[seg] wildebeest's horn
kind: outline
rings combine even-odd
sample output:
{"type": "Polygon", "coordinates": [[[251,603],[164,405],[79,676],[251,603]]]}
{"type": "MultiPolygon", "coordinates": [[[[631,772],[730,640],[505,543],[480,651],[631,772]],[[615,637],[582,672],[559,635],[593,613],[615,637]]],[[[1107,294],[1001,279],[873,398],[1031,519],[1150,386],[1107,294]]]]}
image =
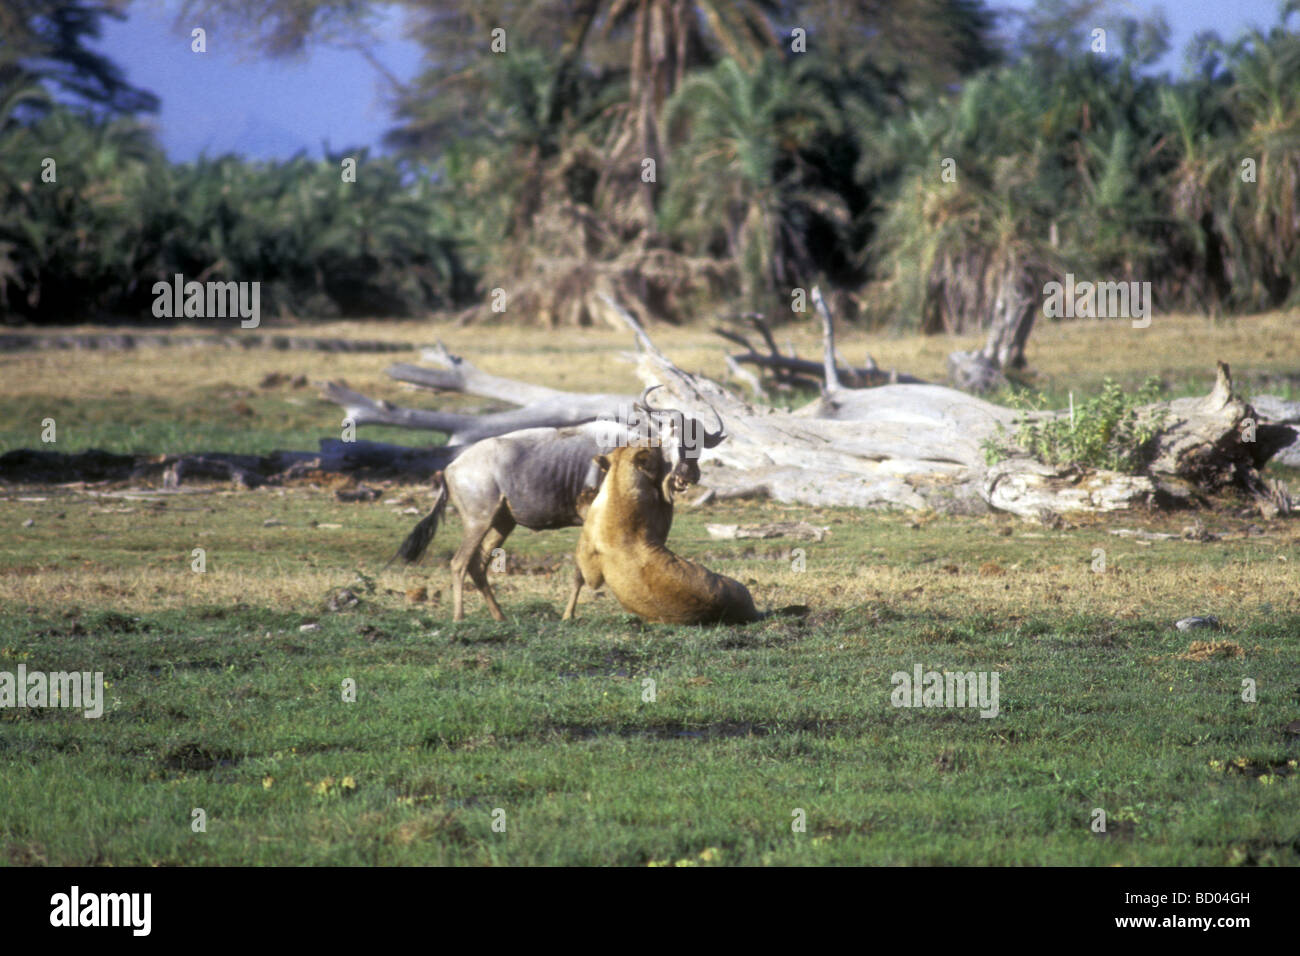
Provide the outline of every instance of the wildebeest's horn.
{"type": "Polygon", "coordinates": [[[645,388],[635,405],[648,413],[662,411],[649,403],[649,394],[656,389],[662,387],[661,385],[653,385],[645,388]]]}
{"type": "Polygon", "coordinates": [[[709,432],[706,428],[702,437],[702,443],[705,448],[714,448],[724,440],[725,434],[723,423],[719,414],[713,406],[708,405],[718,425],[716,432],[709,432]]]}
{"type": "MultiPolygon", "coordinates": [[[[704,448],[714,448],[726,438],[722,420],[716,409],[709,405],[710,410],[713,414],[718,427],[713,433],[705,429],[701,440],[704,448]]],[[[636,405],[647,412],[663,412],[668,410],[651,404],[649,398],[650,393],[656,389],[663,387],[661,384],[645,387],[636,405]]]]}

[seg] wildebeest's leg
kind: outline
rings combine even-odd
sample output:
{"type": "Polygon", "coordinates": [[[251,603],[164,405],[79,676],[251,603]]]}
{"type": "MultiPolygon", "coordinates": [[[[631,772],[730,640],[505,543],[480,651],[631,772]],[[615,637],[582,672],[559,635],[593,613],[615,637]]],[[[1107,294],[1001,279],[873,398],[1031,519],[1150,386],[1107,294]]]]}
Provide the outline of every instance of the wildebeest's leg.
{"type": "MultiPolygon", "coordinates": [[[[492,527],[491,518],[484,520],[476,513],[471,520],[466,520],[462,540],[451,560],[453,591],[453,621],[462,621],[464,616],[463,603],[464,579],[468,571],[479,590],[484,591],[486,582],[479,567],[480,549],[484,539],[492,527]]],[[[494,612],[494,618],[501,619],[499,608],[495,608],[495,601],[489,597],[489,606],[494,612]]]]}
{"type": "Polygon", "coordinates": [[[493,515],[491,524],[484,535],[477,553],[468,566],[468,571],[477,588],[483,596],[494,619],[499,621],[504,620],[504,616],[496,600],[487,578],[487,569],[492,558],[492,554],[516,527],[516,523],[510,513],[508,504],[503,500],[493,515]]]}

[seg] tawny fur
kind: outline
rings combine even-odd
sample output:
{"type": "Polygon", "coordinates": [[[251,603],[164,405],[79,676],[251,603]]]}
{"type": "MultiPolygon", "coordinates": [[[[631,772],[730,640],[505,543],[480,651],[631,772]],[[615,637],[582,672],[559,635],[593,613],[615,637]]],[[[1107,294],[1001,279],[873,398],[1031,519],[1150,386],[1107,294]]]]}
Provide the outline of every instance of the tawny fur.
{"type": "Polygon", "coordinates": [[[595,460],[608,470],[586,517],[576,555],[578,568],[564,618],[572,619],[583,582],[594,589],[606,584],[624,608],[650,621],[675,624],[744,623],[762,619],[748,590],[740,582],[712,572],[698,564],[673,554],[665,545],[669,523],[663,520],[665,476],[662,457],[645,448],[618,448],[595,460]]]}
{"type": "Polygon", "coordinates": [[[695,420],[675,414],[657,420],[652,416],[670,411],[648,405],[649,388],[635,407],[645,418],[635,427],[628,422],[602,420],[564,428],[530,428],[486,439],[469,446],[433,483],[438,492],[432,510],[412,530],[394,555],[409,564],[420,559],[436,532],[449,502],[461,516],[463,540],[452,557],[453,621],[463,620],[466,575],[484,598],[493,619],[504,620],[486,574],[494,553],[517,526],[545,530],[581,525],[602,476],[593,456],[623,444],[645,446],[647,437],[664,464],[663,492],[667,507],[658,512],[664,539],[672,522],[672,497],[699,480],[698,454],[701,448],[712,448],[723,439],[722,431],[710,432],[695,420]],[[642,428],[654,424],[651,435],[643,435],[642,428]]]}

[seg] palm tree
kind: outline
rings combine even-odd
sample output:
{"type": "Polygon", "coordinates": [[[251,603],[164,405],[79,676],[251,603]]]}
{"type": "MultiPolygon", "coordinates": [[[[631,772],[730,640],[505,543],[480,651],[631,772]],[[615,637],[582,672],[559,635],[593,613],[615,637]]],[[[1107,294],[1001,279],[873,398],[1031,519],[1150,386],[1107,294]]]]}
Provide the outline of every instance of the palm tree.
{"type": "Polygon", "coordinates": [[[1252,29],[1228,48],[1231,83],[1225,94],[1225,104],[1240,134],[1234,145],[1238,159],[1231,172],[1228,215],[1236,227],[1238,256],[1243,262],[1250,286],[1247,300],[1257,306],[1276,307],[1300,295],[1300,35],[1285,28],[1285,20],[1300,9],[1300,3],[1293,0],[1282,10],[1282,22],[1265,33],[1252,29]],[[1240,157],[1253,158],[1257,165],[1257,182],[1246,182],[1240,174],[1240,157]]]}
{"type": "Polygon", "coordinates": [[[1231,231],[1222,220],[1222,204],[1216,197],[1215,185],[1234,173],[1229,167],[1231,158],[1223,147],[1225,135],[1231,134],[1231,123],[1222,105],[1222,84],[1204,76],[1159,90],[1160,115],[1170,128],[1167,139],[1173,163],[1166,175],[1165,199],[1174,225],[1165,242],[1175,280],[1181,285],[1184,294],[1175,298],[1183,308],[1216,311],[1229,299],[1231,292],[1226,234],[1231,231]]]}
{"type": "Polygon", "coordinates": [[[710,71],[690,77],[668,103],[663,116],[664,137],[674,147],[669,186],[661,217],[661,227],[699,252],[718,247],[740,268],[743,298],[749,308],[758,308],[780,290],[817,280],[818,269],[807,247],[810,224],[815,218],[844,233],[850,220],[843,198],[818,184],[801,152],[821,132],[838,130],[839,114],[784,61],[769,55],[751,73],[729,58],[710,71]]]}
{"type": "Polygon", "coordinates": [[[158,96],[133,86],[126,81],[120,67],[91,47],[91,43],[100,39],[103,18],[125,19],[126,0],[23,0],[0,5],[0,37],[4,37],[4,49],[0,51],[0,91],[29,80],[58,90],[65,99],[98,107],[111,114],[126,114],[157,111],[158,96]]]}
{"type": "Polygon", "coordinates": [[[994,37],[995,15],[982,0],[890,0],[886,3],[855,0],[792,0],[782,3],[774,21],[788,27],[801,27],[807,31],[808,51],[828,65],[841,67],[845,82],[852,83],[854,77],[873,72],[894,77],[915,97],[930,96],[934,91],[950,88],[968,75],[998,63],[1003,55],[994,37]]]}
{"type": "Polygon", "coordinates": [[[6,248],[6,301],[23,314],[74,318],[89,304],[91,308],[105,304],[104,290],[121,288],[139,274],[140,254],[137,242],[145,196],[162,157],[147,129],[130,119],[86,119],[65,108],[55,108],[29,129],[16,128],[3,133],[4,188],[0,193],[0,244],[6,248]],[[59,157],[56,183],[43,183],[39,175],[46,156],[59,157]]]}
{"type": "Polygon", "coordinates": [[[1203,307],[1272,308],[1294,301],[1300,290],[1300,198],[1300,36],[1285,28],[1286,21],[1300,9],[1300,1],[1283,6],[1279,23],[1268,31],[1251,30],[1230,44],[1211,33],[1198,38],[1196,76],[1159,93],[1161,120],[1168,126],[1172,162],[1168,174],[1171,212],[1180,228],[1171,241],[1188,265],[1182,272],[1191,304],[1203,307]],[[1243,161],[1254,165],[1254,180],[1244,176],[1243,161]]]}
{"type": "MultiPolygon", "coordinates": [[[[968,80],[959,93],[926,111],[887,124],[884,133],[864,146],[860,177],[894,185],[869,252],[878,280],[867,289],[867,300],[882,318],[898,323],[918,322],[925,331],[988,331],[988,341],[976,354],[954,356],[957,366],[969,359],[995,372],[1024,364],[1024,344],[1042,305],[1044,284],[1067,271],[1122,280],[1160,276],[1174,222],[1168,208],[1166,178],[1170,164],[1161,149],[1168,130],[1158,115],[1158,83],[1139,70],[1163,46],[1164,30],[1160,23],[1123,22],[1125,56],[1105,59],[1088,55],[1085,44],[1067,54],[1073,33],[1055,22],[1014,66],[984,72],[968,80]],[[939,175],[941,163],[952,160],[955,182],[939,175]]],[[[1176,279],[1156,284],[1158,296],[1177,284],[1176,279]]]]}
{"type": "Polygon", "coordinates": [[[915,158],[884,208],[872,253],[880,279],[869,291],[868,300],[880,317],[900,324],[918,320],[923,331],[967,332],[994,326],[1005,331],[992,350],[1000,365],[1015,367],[1023,362],[1023,343],[1033,322],[1032,298],[1051,272],[1053,207],[1060,197],[1051,187],[1061,181],[1055,158],[1039,127],[1024,118],[1047,113],[1043,90],[1031,70],[1021,67],[981,74],[968,82],[955,100],[939,104],[926,114],[913,114],[889,125],[877,157],[869,154],[862,174],[875,175],[904,155],[915,158]],[[956,179],[942,175],[950,168],[956,179]]]}
{"type": "Polygon", "coordinates": [[[744,70],[753,70],[766,50],[776,47],[777,39],[770,19],[778,5],[768,0],[612,0],[602,14],[601,41],[614,40],[618,56],[627,65],[627,92],[606,145],[608,160],[598,191],[609,205],[621,207],[622,230],[630,235],[654,224],[658,188],[641,184],[639,173],[645,159],[662,166],[665,159],[659,135],[659,115],[670,96],[683,85],[689,72],[715,61],[723,53],[744,70]]]}

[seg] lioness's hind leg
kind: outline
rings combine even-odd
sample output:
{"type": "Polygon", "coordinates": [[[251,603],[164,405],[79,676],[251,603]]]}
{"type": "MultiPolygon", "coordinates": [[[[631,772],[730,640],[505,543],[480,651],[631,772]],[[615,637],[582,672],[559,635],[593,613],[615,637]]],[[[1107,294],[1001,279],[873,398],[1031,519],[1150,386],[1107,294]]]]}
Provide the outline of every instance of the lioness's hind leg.
{"type": "Polygon", "coordinates": [[[569,620],[575,616],[579,593],[584,583],[593,589],[599,589],[604,583],[602,567],[596,551],[589,542],[584,531],[575,554],[575,567],[572,590],[562,619],[569,620]]]}
{"type": "Polygon", "coordinates": [[[584,582],[583,574],[580,568],[575,568],[573,578],[572,589],[562,616],[562,620],[572,620],[575,616],[577,603],[580,591],[584,582]]]}

